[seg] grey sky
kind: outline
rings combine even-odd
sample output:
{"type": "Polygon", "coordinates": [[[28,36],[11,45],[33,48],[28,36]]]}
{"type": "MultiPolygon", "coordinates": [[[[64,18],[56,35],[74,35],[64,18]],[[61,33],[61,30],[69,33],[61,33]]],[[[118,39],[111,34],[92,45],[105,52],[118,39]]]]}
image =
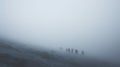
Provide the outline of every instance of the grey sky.
{"type": "Polygon", "coordinates": [[[49,47],[71,47],[81,49],[88,51],[88,53],[96,53],[101,54],[108,53],[111,55],[115,54],[120,51],[119,48],[120,48],[119,35],[119,21],[120,17],[119,13],[120,9],[119,5],[120,1],[118,0],[0,0],[0,11],[1,9],[0,16],[0,34],[2,37],[6,37],[15,40],[32,43],[38,45],[43,45],[49,47]]]}

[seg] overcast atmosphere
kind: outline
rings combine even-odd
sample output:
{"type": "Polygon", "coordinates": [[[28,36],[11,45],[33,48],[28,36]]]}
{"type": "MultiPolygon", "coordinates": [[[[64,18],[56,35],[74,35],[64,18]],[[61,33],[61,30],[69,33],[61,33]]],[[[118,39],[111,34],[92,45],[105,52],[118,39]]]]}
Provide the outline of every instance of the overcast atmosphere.
{"type": "Polygon", "coordinates": [[[61,47],[66,48],[75,48],[80,50],[84,50],[88,55],[97,56],[108,58],[113,58],[112,60],[120,62],[120,59],[118,59],[120,56],[120,42],[119,38],[120,32],[119,28],[120,16],[120,4],[119,6],[120,1],[118,0],[0,0],[0,37],[3,38],[7,38],[14,41],[24,42],[27,43],[32,44],[36,46],[43,46],[53,48],[57,48],[61,47]]]}

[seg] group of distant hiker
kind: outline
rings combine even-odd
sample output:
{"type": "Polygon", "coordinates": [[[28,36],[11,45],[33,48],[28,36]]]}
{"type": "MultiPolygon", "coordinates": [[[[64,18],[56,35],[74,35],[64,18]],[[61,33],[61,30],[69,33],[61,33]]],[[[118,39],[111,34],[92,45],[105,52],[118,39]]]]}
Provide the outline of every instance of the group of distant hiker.
{"type": "Polygon", "coordinates": [[[67,47],[66,52],[70,53],[74,53],[78,54],[78,50],[76,48],[75,50],[73,49],[68,48],[67,47]]]}
{"type": "MultiPolygon", "coordinates": [[[[84,55],[85,54],[83,50],[80,51],[80,53],[78,49],[68,48],[66,48],[66,52],[68,53],[72,53],[84,55]]],[[[60,51],[61,50],[64,48],[60,47],[60,51]]]]}
{"type": "MultiPolygon", "coordinates": [[[[79,54],[78,53],[80,52],[76,49],[74,49],[70,48],[72,49],[68,48],[67,47],[66,52],[71,53],[79,54]]],[[[84,55],[84,51],[82,49],[81,54],[84,55]]]]}

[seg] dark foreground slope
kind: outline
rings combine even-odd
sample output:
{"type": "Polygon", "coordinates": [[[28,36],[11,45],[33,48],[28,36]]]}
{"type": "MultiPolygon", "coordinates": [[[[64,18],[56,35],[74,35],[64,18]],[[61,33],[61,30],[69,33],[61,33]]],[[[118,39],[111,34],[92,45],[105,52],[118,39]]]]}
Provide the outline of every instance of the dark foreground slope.
{"type": "Polygon", "coordinates": [[[60,53],[56,53],[55,51],[43,51],[42,49],[42,51],[34,49],[28,47],[20,46],[20,43],[18,46],[18,43],[14,43],[6,41],[0,41],[0,67],[118,67],[111,64],[104,62],[99,61],[91,59],[86,59],[84,56],[84,58],[76,56],[77,57],[73,56],[71,57],[68,55],[60,55],[60,53]]]}

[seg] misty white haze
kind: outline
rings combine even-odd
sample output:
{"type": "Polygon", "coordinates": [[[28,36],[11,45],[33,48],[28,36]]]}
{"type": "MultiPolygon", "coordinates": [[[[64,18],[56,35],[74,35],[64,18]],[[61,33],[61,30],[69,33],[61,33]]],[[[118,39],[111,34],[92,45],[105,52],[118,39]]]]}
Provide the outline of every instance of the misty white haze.
{"type": "Polygon", "coordinates": [[[7,38],[14,41],[24,42],[27,43],[32,44],[35,46],[43,46],[53,48],[55,49],[60,47],[67,48],[75,48],[80,50],[84,50],[88,55],[97,56],[103,58],[112,58],[109,60],[119,61],[120,63],[120,42],[119,38],[120,32],[119,27],[120,17],[119,12],[120,14],[120,4],[119,6],[120,1],[118,0],[0,0],[0,37],[3,38],[7,38]]]}

